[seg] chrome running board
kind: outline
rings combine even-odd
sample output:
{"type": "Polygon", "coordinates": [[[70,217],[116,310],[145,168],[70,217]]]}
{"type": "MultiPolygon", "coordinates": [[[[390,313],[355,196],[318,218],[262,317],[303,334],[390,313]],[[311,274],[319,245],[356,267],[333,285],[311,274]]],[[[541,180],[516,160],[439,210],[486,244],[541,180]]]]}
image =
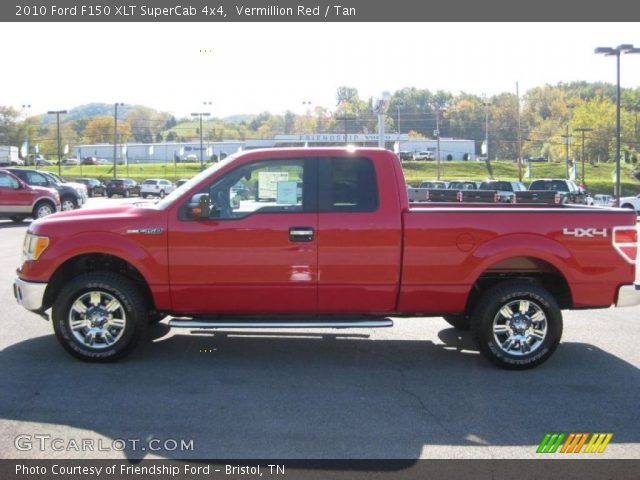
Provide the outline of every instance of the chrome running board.
{"type": "Polygon", "coordinates": [[[211,328],[338,328],[342,329],[347,328],[372,328],[393,327],[393,321],[388,318],[372,320],[336,321],[335,320],[325,321],[236,321],[213,320],[209,321],[203,320],[195,320],[187,318],[174,318],[169,321],[169,326],[176,328],[206,329],[211,328]]]}

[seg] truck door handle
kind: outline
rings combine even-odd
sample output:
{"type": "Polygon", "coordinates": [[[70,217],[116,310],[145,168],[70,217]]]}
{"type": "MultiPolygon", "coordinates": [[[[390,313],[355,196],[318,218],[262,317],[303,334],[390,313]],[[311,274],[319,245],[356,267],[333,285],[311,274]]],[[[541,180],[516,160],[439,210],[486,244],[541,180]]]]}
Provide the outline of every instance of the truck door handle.
{"type": "Polygon", "coordinates": [[[314,229],[311,227],[291,227],[289,230],[289,241],[294,242],[310,242],[314,240],[314,229]]]}

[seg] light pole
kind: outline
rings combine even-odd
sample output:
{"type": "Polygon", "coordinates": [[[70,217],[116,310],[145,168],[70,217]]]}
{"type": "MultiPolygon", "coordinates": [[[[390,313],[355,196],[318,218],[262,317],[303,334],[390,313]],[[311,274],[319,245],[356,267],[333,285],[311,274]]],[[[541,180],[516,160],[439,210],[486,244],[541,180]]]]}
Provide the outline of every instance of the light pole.
{"type": "Polygon", "coordinates": [[[594,130],[591,128],[576,128],[575,131],[580,132],[582,133],[581,137],[582,142],[581,147],[581,153],[582,173],[582,183],[586,185],[585,178],[585,132],[590,132],[594,130]]]}
{"type": "Polygon", "coordinates": [[[439,122],[440,110],[439,106],[435,105],[432,108],[434,109],[436,116],[436,128],[434,132],[434,136],[436,137],[436,149],[437,175],[437,179],[440,180],[441,176],[441,163],[440,140],[440,124],[439,122]]]}
{"type": "Polygon", "coordinates": [[[113,152],[113,178],[117,177],[116,171],[117,173],[117,136],[118,108],[120,106],[124,106],[124,103],[114,103],[114,129],[113,152]]]}
{"type": "MultiPolygon", "coordinates": [[[[203,116],[208,118],[211,114],[208,112],[199,112],[195,113],[191,113],[191,116],[195,117],[199,117],[199,122],[200,128],[199,126],[200,136],[200,156],[201,170],[205,169],[204,168],[203,157],[203,116]]],[[[205,106],[206,105],[211,103],[204,102],[205,106]]]]}
{"type": "Polygon", "coordinates": [[[489,149],[489,107],[491,106],[491,102],[484,100],[483,104],[485,107],[485,145],[487,160],[490,160],[489,149]]]}
{"type": "Polygon", "coordinates": [[[603,54],[606,56],[616,56],[616,151],[615,164],[616,180],[615,189],[616,207],[620,206],[621,185],[620,176],[621,131],[620,112],[621,112],[620,103],[620,59],[621,53],[640,53],[640,48],[636,48],[631,44],[622,44],[614,48],[610,47],[597,47],[593,52],[597,54],[603,54]]]}
{"type": "MultiPolygon", "coordinates": [[[[26,151],[26,165],[28,165],[29,159],[29,146],[30,142],[29,127],[27,121],[27,114],[24,112],[32,107],[31,106],[30,104],[23,104],[22,107],[23,112],[25,121],[26,135],[25,141],[27,146],[26,151]]],[[[35,153],[34,155],[34,168],[35,166],[36,161],[35,157],[35,153]]]]}
{"type": "Polygon", "coordinates": [[[61,149],[60,126],[60,114],[65,114],[68,112],[65,110],[58,110],[56,111],[47,111],[48,114],[56,114],[57,132],[57,145],[58,167],[58,173],[61,177],[61,149]]]}

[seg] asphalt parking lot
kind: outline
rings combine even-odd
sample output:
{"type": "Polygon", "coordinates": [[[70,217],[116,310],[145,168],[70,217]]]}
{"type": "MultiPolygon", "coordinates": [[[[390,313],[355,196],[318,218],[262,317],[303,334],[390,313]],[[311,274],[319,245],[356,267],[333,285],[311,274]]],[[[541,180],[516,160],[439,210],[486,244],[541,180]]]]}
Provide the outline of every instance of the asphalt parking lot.
{"type": "MultiPolygon", "coordinates": [[[[0,458],[401,458],[536,458],[535,449],[546,432],[613,432],[613,438],[602,458],[640,458],[640,348],[640,308],[566,312],[563,342],[552,359],[537,369],[518,373],[496,369],[479,355],[468,334],[455,331],[441,318],[397,320],[394,328],[368,331],[247,332],[194,335],[171,332],[164,323],[151,328],[150,339],[124,360],[116,364],[96,365],[79,362],[64,352],[53,336],[50,323],[20,308],[13,299],[12,283],[26,226],[0,221],[0,458]],[[16,447],[16,437],[60,439],[55,449],[36,441],[16,447]],[[80,451],[68,446],[89,438],[107,449],[80,451]],[[152,451],[134,448],[129,440],[138,440],[137,448],[152,439],[167,447],[152,451]],[[169,440],[192,442],[192,451],[173,450],[169,440]],[[113,443],[118,439],[127,440],[125,449],[113,443]]],[[[104,199],[91,199],[89,207],[111,201],[104,199]]]]}

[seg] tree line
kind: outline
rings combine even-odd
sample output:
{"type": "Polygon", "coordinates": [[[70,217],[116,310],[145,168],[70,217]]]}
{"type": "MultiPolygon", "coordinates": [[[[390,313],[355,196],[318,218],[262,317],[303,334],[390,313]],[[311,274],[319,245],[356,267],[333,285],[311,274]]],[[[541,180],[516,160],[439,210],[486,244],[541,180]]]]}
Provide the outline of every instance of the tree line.
{"type": "MultiPolygon", "coordinates": [[[[457,94],[410,87],[390,93],[384,126],[388,133],[407,133],[412,137],[435,138],[437,126],[440,136],[475,140],[477,154],[483,154],[482,143],[488,135],[490,159],[516,159],[521,146],[522,157],[541,157],[552,160],[563,160],[568,153],[573,159],[582,159],[582,142],[584,134],[584,156],[587,161],[611,161],[615,155],[615,86],[604,83],[573,82],[531,88],[518,99],[515,92],[505,92],[489,97],[463,92],[457,94]]],[[[311,106],[302,114],[289,111],[279,114],[266,112],[227,119],[213,118],[205,120],[202,135],[208,141],[235,139],[271,138],[278,134],[343,133],[346,129],[348,133],[376,133],[377,127],[374,98],[362,99],[356,87],[342,86],[337,89],[335,107],[311,106]]],[[[169,113],[141,106],[122,108],[118,121],[118,143],[136,142],[192,141],[200,138],[199,124],[190,118],[177,118],[169,113]]],[[[0,106],[0,144],[20,146],[26,138],[33,145],[38,143],[41,153],[53,155],[57,150],[56,123],[47,115],[25,116],[16,108],[0,106]]],[[[108,114],[110,105],[93,103],[90,108],[77,108],[61,119],[60,134],[64,144],[113,143],[113,114],[108,114]]],[[[621,132],[623,159],[635,163],[640,153],[640,88],[621,90],[621,132]]]]}

